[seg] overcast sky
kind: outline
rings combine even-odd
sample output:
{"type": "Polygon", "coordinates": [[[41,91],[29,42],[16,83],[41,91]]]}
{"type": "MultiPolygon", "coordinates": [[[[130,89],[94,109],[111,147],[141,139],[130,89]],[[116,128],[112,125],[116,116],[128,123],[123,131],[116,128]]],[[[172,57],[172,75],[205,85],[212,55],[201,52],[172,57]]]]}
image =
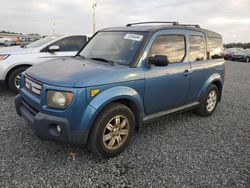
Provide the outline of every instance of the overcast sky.
{"type": "MultiPolygon", "coordinates": [[[[226,43],[231,42],[250,42],[250,0],[97,0],[96,18],[97,22],[97,29],[101,29],[106,27],[119,26],[124,25],[129,22],[148,21],[170,21],[175,20],[184,23],[197,23],[205,28],[213,30],[222,34],[226,43]]],[[[92,34],[92,0],[0,0],[0,30],[6,30],[25,33],[37,33],[45,35],[53,34],[52,23],[55,22],[56,33],[67,34],[92,34]]]]}

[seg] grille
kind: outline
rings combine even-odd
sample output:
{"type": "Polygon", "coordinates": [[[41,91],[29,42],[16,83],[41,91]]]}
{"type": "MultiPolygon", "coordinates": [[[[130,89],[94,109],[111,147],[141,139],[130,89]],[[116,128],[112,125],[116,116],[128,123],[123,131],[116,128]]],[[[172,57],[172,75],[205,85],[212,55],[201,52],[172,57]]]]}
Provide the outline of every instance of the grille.
{"type": "Polygon", "coordinates": [[[42,87],[42,85],[37,82],[34,82],[36,81],[29,79],[31,78],[25,77],[25,88],[30,91],[40,96],[42,87]]]}

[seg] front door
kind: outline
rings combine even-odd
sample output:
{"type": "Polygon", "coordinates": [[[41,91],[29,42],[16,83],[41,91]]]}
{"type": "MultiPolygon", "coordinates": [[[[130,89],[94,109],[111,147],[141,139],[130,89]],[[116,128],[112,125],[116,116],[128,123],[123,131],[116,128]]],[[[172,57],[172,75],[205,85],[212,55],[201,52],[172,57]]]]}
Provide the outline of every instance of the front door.
{"type": "Polygon", "coordinates": [[[70,37],[66,37],[60,40],[55,42],[44,49],[41,51],[45,51],[46,53],[46,58],[49,59],[53,59],[63,57],[71,57],[75,56],[80,49],[85,45],[86,41],[84,37],[82,36],[68,36],[70,37]],[[51,46],[59,46],[59,51],[53,52],[49,52],[48,49],[51,46]]]}
{"type": "Polygon", "coordinates": [[[186,39],[185,31],[171,31],[162,32],[154,37],[153,41],[148,53],[148,56],[163,55],[167,55],[169,63],[168,66],[163,67],[159,67],[151,65],[151,67],[145,70],[145,94],[144,99],[145,109],[146,115],[150,115],[155,113],[164,111],[178,107],[184,105],[186,100],[189,88],[189,83],[190,81],[189,76],[191,72],[190,65],[186,57],[186,39]]]}

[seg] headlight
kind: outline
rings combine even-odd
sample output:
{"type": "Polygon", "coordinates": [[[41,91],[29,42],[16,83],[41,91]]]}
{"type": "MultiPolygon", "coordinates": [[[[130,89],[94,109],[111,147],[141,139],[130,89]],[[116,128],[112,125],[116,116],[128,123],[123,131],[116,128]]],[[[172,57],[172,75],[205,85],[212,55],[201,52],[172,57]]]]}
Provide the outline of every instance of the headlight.
{"type": "Polygon", "coordinates": [[[0,56],[0,61],[5,59],[10,56],[8,55],[10,54],[3,54],[1,55],[0,56]]]}
{"type": "Polygon", "coordinates": [[[69,92],[52,91],[51,90],[47,92],[47,103],[48,107],[55,108],[64,109],[70,105],[72,101],[73,97],[73,93],[69,92]]]}

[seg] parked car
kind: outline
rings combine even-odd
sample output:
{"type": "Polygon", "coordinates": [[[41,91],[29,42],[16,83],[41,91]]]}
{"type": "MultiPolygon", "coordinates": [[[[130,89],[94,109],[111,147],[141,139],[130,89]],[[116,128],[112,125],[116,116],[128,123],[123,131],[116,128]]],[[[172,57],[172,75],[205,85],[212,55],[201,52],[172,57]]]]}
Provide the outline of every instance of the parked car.
{"type": "Polygon", "coordinates": [[[247,49],[245,54],[244,61],[246,62],[250,62],[250,49],[247,49]]]}
{"type": "Polygon", "coordinates": [[[5,45],[6,44],[11,43],[13,42],[9,42],[7,41],[12,41],[13,39],[8,38],[0,36],[0,45],[5,45]]]}
{"type": "Polygon", "coordinates": [[[232,61],[238,61],[242,62],[246,61],[247,56],[249,56],[249,51],[247,54],[247,50],[243,49],[241,49],[237,51],[232,54],[232,61]]]}
{"type": "Polygon", "coordinates": [[[17,42],[16,38],[6,38],[4,42],[4,46],[12,46],[18,44],[15,42],[17,42]]]}
{"type": "Polygon", "coordinates": [[[232,54],[232,61],[244,61],[245,57],[245,53],[243,52],[237,52],[239,53],[232,54]]]}
{"type": "Polygon", "coordinates": [[[0,51],[0,80],[4,81],[10,88],[14,92],[18,92],[20,77],[21,73],[29,67],[46,61],[50,59],[65,57],[70,57],[75,56],[78,51],[85,45],[86,41],[86,36],[80,35],[62,36],[64,35],[54,35],[52,36],[46,37],[34,42],[24,46],[20,46],[1,48],[0,51]]]}
{"type": "Polygon", "coordinates": [[[224,50],[224,59],[227,60],[237,61],[246,62],[250,62],[250,49],[236,48],[229,48],[224,50]]]}
{"type": "Polygon", "coordinates": [[[238,53],[242,51],[242,49],[240,48],[227,48],[229,49],[224,49],[224,59],[226,60],[230,60],[231,61],[233,59],[233,55],[238,53]]]}
{"type": "Polygon", "coordinates": [[[15,99],[16,112],[23,117],[41,139],[83,144],[87,144],[94,153],[106,157],[113,157],[122,152],[128,145],[135,130],[140,128],[142,123],[164,115],[183,110],[196,109],[197,113],[203,116],[210,116],[214,112],[222,94],[225,67],[222,53],[222,35],[201,28],[197,25],[183,25],[176,22],[160,22],[162,25],[152,25],[145,23],[146,25],[129,24],[125,27],[111,28],[102,30],[96,33],[82,50],[74,58],[59,59],[31,67],[22,74],[21,78],[20,93],[15,99]]]}
{"type": "Polygon", "coordinates": [[[22,37],[21,40],[21,45],[24,46],[36,41],[40,39],[41,39],[41,37],[39,38],[34,38],[26,37],[22,37]]]}
{"type": "Polygon", "coordinates": [[[232,60],[232,56],[234,53],[234,52],[228,49],[225,49],[224,52],[224,59],[226,60],[230,60],[231,61],[232,60]]]}
{"type": "Polygon", "coordinates": [[[244,49],[244,53],[243,54],[244,56],[242,60],[244,62],[250,62],[250,49],[244,49]]]}
{"type": "Polygon", "coordinates": [[[4,43],[6,39],[4,37],[0,36],[0,45],[4,45],[4,43]]]}

